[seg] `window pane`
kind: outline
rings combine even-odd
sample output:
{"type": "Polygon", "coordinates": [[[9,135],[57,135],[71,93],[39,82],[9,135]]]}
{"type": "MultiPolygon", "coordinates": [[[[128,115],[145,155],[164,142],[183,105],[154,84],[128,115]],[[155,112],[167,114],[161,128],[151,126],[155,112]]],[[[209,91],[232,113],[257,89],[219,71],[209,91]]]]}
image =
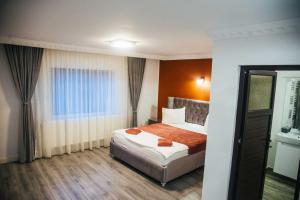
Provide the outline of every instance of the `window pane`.
{"type": "Polygon", "coordinates": [[[252,75],[251,74],[250,81],[250,86],[249,103],[248,110],[252,110],[269,109],[270,107],[272,91],[273,78],[272,76],[252,75]]]}
{"type": "Polygon", "coordinates": [[[52,71],[52,112],[54,117],[70,118],[81,115],[81,116],[88,115],[101,115],[114,112],[112,106],[113,95],[113,75],[112,71],[108,70],[93,70],[83,69],[61,68],[54,68],[52,71]]]}

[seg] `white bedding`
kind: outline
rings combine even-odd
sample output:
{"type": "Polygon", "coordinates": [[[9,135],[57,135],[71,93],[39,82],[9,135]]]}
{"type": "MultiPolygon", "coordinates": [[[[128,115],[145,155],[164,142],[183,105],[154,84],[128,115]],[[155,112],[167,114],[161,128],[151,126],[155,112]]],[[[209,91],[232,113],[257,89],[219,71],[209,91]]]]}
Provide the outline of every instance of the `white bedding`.
{"type": "MultiPolygon", "coordinates": [[[[142,155],[147,159],[153,162],[162,166],[166,165],[170,162],[184,156],[188,155],[188,147],[185,145],[180,143],[174,142],[172,147],[158,147],[157,144],[158,136],[146,132],[142,132],[137,135],[130,135],[125,132],[126,129],[120,129],[114,131],[113,139],[115,143],[130,151],[135,154],[142,155]]],[[[204,130],[204,126],[188,123],[182,124],[167,124],[175,127],[188,130],[199,133],[206,134],[204,130]]]]}

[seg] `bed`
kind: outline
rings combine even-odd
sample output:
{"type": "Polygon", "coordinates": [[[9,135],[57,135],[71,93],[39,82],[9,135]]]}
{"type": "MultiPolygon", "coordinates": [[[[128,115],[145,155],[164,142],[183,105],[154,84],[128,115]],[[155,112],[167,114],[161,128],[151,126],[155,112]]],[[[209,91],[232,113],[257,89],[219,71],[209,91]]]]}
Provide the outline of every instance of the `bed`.
{"type": "MultiPolygon", "coordinates": [[[[143,133],[143,139],[141,136],[141,143],[131,140],[130,135],[126,134],[125,129],[114,130],[114,135],[111,141],[110,148],[110,152],[112,157],[119,159],[123,161],[158,181],[159,181],[163,187],[168,182],[172,180],[196,169],[204,165],[205,153],[205,148],[191,155],[187,146],[183,144],[174,142],[172,147],[162,148],[153,148],[153,146],[142,145],[143,140],[147,140],[147,143],[157,140],[157,136],[151,134],[143,133]]],[[[209,108],[209,103],[205,101],[200,101],[174,97],[168,97],[168,108],[180,108],[185,107],[186,110],[185,123],[181,124],[166,124],[163,126],[169,126],[201,134],[206,134],[207,119],[209,108]]]]}

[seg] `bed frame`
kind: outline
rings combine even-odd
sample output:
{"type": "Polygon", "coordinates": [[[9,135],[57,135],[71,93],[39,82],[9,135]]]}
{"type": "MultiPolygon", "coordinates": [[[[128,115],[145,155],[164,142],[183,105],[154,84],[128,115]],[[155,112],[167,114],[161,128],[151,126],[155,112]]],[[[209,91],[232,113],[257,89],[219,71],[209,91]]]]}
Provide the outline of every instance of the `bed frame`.
{"type": "MultiPolygon", "coordinates": [[[[164,166],[159,165],[148,159],[142,155],[137,154],[129,149],[123,147],[115,143],[112,138],[110,145],[110,153],[112,157],[119,159],[123,161],[147,175],[160,182],[163,187],[166,183],[185,174],[194,170],[204,165],[205,155],[205,150],[191,155],[188,155],[172,161],[164,166]]],[[[190,123],[195,123],[203,125],[208,114],[209,102],[186,99],[174,97],[168,97],[168,108],[177,108],[186,107],[186,121],[190,123]]]]}

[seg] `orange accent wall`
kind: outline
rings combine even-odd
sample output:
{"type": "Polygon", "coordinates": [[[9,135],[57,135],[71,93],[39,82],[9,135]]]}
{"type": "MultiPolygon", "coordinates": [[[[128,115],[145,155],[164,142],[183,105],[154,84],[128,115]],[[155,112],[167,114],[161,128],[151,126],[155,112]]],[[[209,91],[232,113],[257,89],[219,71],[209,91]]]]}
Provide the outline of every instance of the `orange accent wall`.
{"type": "Polygon", "coordinates": [[[212,59],[196,59],[192,60],[180,60],[160,61],[159,85],[158,104],[158,118],[161,119],[161,113],[162,107],[166,107],[168,100],[167,100],[169,96],[179,97],[193,99],[209,101],[210,99],[210,83],[211,77],[212,59]],[[205,83],[200,86],[196,84],[196,79],[202,76],[206,77],[205,78],[205,83]]]}

